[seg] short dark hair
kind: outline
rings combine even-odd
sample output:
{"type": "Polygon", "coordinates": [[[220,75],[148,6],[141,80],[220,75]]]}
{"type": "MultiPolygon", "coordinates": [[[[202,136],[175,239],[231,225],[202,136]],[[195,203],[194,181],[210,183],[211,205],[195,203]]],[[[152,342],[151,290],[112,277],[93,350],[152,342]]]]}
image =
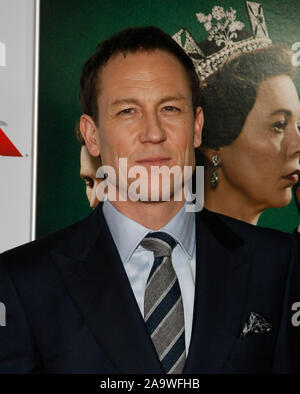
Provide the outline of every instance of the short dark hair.
{"type": "Polygon", "coordinates": [[[230,145],[239,135],[249,113],[253,107],[256,100],[258,88],[261,82],[268,78],[280,75],[287,75],[294,78],[295,68],[292,64],[292,53],[289,48],[280,44],[279,44],[255,50],[251,52],[242,54],[231,59],[218,71],[206,79],[201,85],[201,90],[200,105],[203,109],[204,117],[204,124],[202,136],[202,147],[217,149],[222,146],[230,145]]]}
{"type": "Polygon", "coordinates": [[[82,146],[86,145],[85,141],[80,130],[80,120],[77,120],[76,125],[75,123],[75,127],[74,129],[76,138],[80,144],[82,146]]]}
{"type": "Polygon", "coordinates": [[[98,120],[97,95],[97,84],[101,67],[105,65],[112,56],[121,53],[135,53],[139,51],[151,52],[157,49],[165,51],[177,58],[185,70],[191,87],[194,112],[197,107],[200,93],[199,80],[196,73],[194,65],[191,59],[177,42],[169,35],[158,28],[153,26],[140,27],[128,28],[115,34],[98,44],[95,52],[85,63],[81,71],[80,84],[80,101],[83,113],[90,115],[96,124],[98,120]]]}

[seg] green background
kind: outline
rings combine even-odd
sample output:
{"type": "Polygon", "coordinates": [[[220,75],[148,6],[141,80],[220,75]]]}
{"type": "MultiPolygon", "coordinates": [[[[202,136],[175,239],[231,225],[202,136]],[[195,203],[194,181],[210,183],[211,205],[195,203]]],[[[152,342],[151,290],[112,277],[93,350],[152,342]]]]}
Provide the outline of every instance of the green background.
{"type": "MultiPolygon", "coordinates": [[[[172,35],[182,27],[187,27],[197,42],[205,39],[207,34],[194,15],[199,12],[208,14],[214,5],[220,5],[226,9],[231,7],[237,10],[237,19],[245,23],[246,28],[250,30],[245,3],[240,0],[215,1],[195,0],[41,0],[40,41],[39,124],[37,217],[37,238],[41,237],[76,221],[88,214],[90,210],[86,197],[84,184],[79,177],[79,159],[80,147],[74,136],[74,126],[81,113],[78,98],[78,85],[80,70],[84,62],[93,52],[98,42],[115,32],[130,26],[155,25],[172,35]]],[[[300,41],[300,0],[263,0],[262,3],[269,34],[273,42],[282,42],[290,46],[295,42],[300,41]]],[[[265,226],[285,231],[292,231],[299,222],[294,200],[288,207],[268,210],[262,215],[259,224],[265,226]]],[[[295,82],[299,90],[300,84],[300,71],[295,82]]]]}

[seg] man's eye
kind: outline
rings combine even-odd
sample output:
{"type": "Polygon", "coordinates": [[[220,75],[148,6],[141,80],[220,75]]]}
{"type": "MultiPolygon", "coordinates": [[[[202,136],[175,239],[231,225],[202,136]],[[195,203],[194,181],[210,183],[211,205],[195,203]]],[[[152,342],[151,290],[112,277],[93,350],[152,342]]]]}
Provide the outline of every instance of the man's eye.
{"type": "Polygon", "coordinates": [[[130,114],[134,112],[134,109],[132,108],[127,108],[129,109],[125,109],[119,112],[118,115],[122,115],[122,114],[126,115],[130,114]]]}
{"type": "Polygon", "coordinates": [[[174,112],[179,111],[179,108],[172,106],[168,106],[164,107],[164,110],[170,112],[174,112]]]}
{"type": "Polygon", "coordinates": [[[275,123],[272,125],[272,129],[279,133],[281,133],[285,131],[287,125],[287,121],[285,119],[284,121],[280,121],[275,123]]]}

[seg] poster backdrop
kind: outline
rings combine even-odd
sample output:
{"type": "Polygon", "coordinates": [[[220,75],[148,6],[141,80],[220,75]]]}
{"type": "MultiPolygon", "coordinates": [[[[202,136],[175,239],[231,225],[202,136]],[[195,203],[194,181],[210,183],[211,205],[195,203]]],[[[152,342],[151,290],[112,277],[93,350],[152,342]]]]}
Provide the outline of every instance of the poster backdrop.
{"type": "MultiPolygon", "coordinates": [[[[78,99],[78,83],[81,66],[88,56],[92,54],[98,42],[115,32],[130,26],[155,25],[172,35],[182,27],[187,27],[197,42],[207,38],[207,33],[196,17],[196,13],[209,13],[214,5],[220,5],[227,9],[231,7],[237,11],[237,19],[249,26],[244,0],[219,0],[215,2],[210,0],[89,0],[41,0],[40,86],[39,105],[39,143],[37,233],[38,238],[74,222],[89,213],[90,209],[85,194],[83,182],[79,179],[79,154],[80,148],[74,136],[74,124],[81,114],[78,99]]],[[[295,43],[300,41],[300,0],[261,0],[269,34],[274,43],[282,42],[291,47],[295,43]]],[[[265,226],[285,231],[292,231],[299,222],[294,200],[288,207],[266,211],[261,218],[259,224],[265,226]]],[[[300,88],[300,71],[295,82],[298,89],[300,88]]]]}
{"type": "Polygon", "coordinates": [[[0,178],[1,182],[0,207],[0,252],[31,240],[34,235],[34,180],[33,176],[34,164],[33,138],[34,128],[34,107],[35,33],[35,0],[0,0],[0,178]]]}

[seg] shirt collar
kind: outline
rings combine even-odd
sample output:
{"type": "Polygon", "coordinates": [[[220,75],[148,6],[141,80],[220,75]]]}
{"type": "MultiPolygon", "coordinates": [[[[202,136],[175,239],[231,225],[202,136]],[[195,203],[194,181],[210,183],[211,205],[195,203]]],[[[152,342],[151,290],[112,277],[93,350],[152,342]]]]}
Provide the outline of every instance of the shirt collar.
{"type": "MultiPolygon", "coordinates": [[[[123,263],[126,264],[140,243],[147,234],[154,230],[149,229],[129,218],[120,212],[107,200],[103,204],[103,214],[104,216],[123,263]]],[[[193,212],[186,212],[185,208],[186,202],[184,205],[177,213],[164,227],[156,231],[163,231],[174,237],[188,257],[188,259],[192,257],[195,244],[195,216],[193,212]]]]}

